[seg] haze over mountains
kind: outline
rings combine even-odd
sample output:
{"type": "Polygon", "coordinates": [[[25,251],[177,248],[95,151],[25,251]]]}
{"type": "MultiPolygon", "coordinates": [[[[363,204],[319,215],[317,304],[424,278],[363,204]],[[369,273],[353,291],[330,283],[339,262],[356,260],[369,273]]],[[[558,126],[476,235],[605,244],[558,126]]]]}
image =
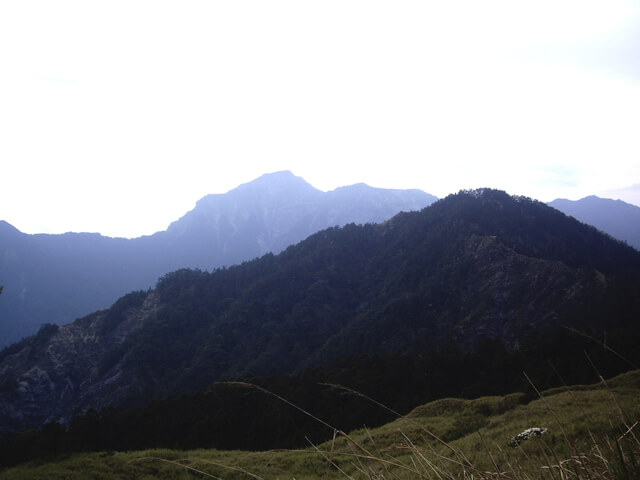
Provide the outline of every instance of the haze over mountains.
{"type": "Polygon", "coordinates": [[[564,199],[557,199],[549,203],[549,205],[585,223],[592,225],[618,239],[624,241],[640,251],[640,207],[626,203],[620,200],[605,199],[594,196],[589,196],[576,201],[564,199]]]}
{"type": "Polygon", "coordinates": [[[151,287],[162,274],[185,267],[209,270],[250,260],[269,252],[277,253],[289,245],[299,242],[314,232],[328,227],[350,223],[382,222],[401,211],[419,210],[437,199],[419,190],[394,190],[373,188],[360,183],[323,193],[292,173],[284,171],[266,175],[223,194],[208,195],[197,202],[195,208],[170,225],[168,230],[133,239],[112,238],[93,233],[68,233],[60,235],[23,234],[6,222],[0,220],[0,284],[5,286],[0,303],[0,347],[32,334],[44,323],[64,323],[110,305],[120,296],[131,291],[151,287]]]}
{"type": "Polygon", "coordinates": [[[307,367],[321,366],[346,356],[403,354],[420,355],[452,343],[464,351],[474,351],[485,337],[513,350],[529,337],[570,325],[597,336],[605,329],[609,337],[632,338],[640,311],[637,294],[640,283],[640,252],[539,202],[485,189],[454,194],[418,212],[400,214],[381,224],[324,229],[276,256],[270,255],[237,266],[211,272],[181,270],[162,276],[154,290],[129,293],[107,310],[96,312],[63,327],[47,326],[35,336],[4,350],[0,365],[0,425],[16,427],[53,420],[68,420],[76,410],[114,406],[139,406],[148,401],[204,388],[219,379],[247,375],[289,375],[307,367]]]}
{"type": "MultiPolygon", "coordinates": [[[[23,234],[6,222],[0,220],[0,282],[5,288],[0,306],[0,347],[32,334],[44,323],[61,324],[110,305],[120,296],[130,291],[151,287],[162,274],[182,268],[198,268],[206,270],[240,263],[270,252],[276,253],[318,231],[331,226],[382,222],[401,211],[418,210],[435,202],[435,197],[419,190],[396,190],[372,188],[362,183],[323,193],[289,171],[264,175],[224,194],[207,195],[196,203],[195,208],[170,225],[167,230],[134,239],[111,238],[92,233],[68,233],[60,235],[23,234]]],[[[592,196],[576,201],[558,199],[548,204],[566,213],[640,249],[640,208],[626,203],[592,196]]]]}

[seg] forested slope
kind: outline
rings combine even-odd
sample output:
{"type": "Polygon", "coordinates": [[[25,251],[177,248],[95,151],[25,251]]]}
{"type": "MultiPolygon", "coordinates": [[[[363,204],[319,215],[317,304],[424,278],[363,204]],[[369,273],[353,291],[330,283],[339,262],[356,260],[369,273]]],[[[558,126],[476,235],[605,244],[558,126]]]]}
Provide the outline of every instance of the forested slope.
{"type": "Polygon", "coordinates": [[[325,230],[280,253],[210,273],[194,270],[181,270],[164,276],[153,291],[134,293],[122,298],[109,310],[98,312],[67,326],[53,327],[3,353],[0,365],[3,423],[9,426],[69,418],[78,409],[140,406],[150,400],[200,390],[217,380],[248,375],[291,375],[309,367],[328,366],[340,358],[400,354],[412,357],[452,345],[461,352],[475,353],[485,340],[494,340],[507,351],[517,351],[534,337],[571,326],[597,338],[634,338],[639,317],[640,254],[631,248],[539,202],[489,189],[454,194],[419,212],[402,214],[383,224],[353,225],[325,230]]]}

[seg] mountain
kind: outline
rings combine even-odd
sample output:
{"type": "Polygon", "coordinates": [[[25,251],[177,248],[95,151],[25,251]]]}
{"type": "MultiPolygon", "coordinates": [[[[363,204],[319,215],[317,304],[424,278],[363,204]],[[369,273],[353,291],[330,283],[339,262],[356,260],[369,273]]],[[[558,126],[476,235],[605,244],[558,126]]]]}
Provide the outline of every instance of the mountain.
{"type": "Polygon", "coordinates": [[[4,350],[0,355],[0,425],[6,428],[69,418],[78,410],[139,406],[151,400],[201,389],[221,378],[235,378],[245,375],[289,375],[305,368],[330,364],[338,359],[363,355],[421,355],[450,344],[471,353],[487,338],[515,351],[532,336],[569,325],[597,337],[637,339],[637,320],[640,314],[640,252],[539,202],[493,190],[460,191],[418,212],[402,213],[381,224],[349,225],[322,230],[277,255],[269,254],[255,260],[209,273],[185,269],[164,275],[153,290],[135,292],[122,297],[112,307],[63,326],[47,325],[32,337],[4,350]]]}
{"type": "Polygon", "coordinates": [[[133,239],[112,238],[93,233],[68,233],[60,235],[24,234],[5,222],[0,222],[0,284],[5,286],[0,302],[0,347],[32,334],[44,323],[62,324],[108,306],[127,292],[151,287],[162,274],[186,267],[209,270],[250,260],[269,252],[277,253],[289,245],[299,242],[314,232],[328,227],[352,223],[381,222],[401,211],[418,210],[435,201],[435,197],[418,190],[395,190],[379,189],[359,184],[324,193],[288,171],[263,176],[223,194],[209,195],[198,201],[195,208],[161,232],[133,239]]]}
{"type": "Polygon", "coordinates": [[[640,207],[617,200],[601,198],[594,196],[589,196],[576,201],[564,199],[557,199],[549,203],[549,205],[583,222],[591,225],[608,234],[633,246],[636,250],[640,250],[640,207]]]}
{"type": "Polygon", "coordinates": [[[374,188],[361,183],[327,192],[317,190],[301,178],[286,171],[264,175],[225,194],[209,195],[198,201],[195,208],[180,219],[170,225],[167,231],[156,234],[166,247],[162,254],[173,259],[173,268],[167,269],[163,273],[185,267],[207,269],[236,264],[261,256],[268,252],[277,253],[316,232],[332,226],[340,226],[350,223],[377,223],[388,219],[401,211],[416,211],[433,203],[437,198],[419,190],[399,190],[374,188]]]}

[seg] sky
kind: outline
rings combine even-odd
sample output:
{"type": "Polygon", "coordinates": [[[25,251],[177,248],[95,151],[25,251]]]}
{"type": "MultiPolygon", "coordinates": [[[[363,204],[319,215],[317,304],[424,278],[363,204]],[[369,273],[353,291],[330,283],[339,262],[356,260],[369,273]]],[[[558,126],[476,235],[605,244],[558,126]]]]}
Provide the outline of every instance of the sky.
{"type": "Polygon", "coordinates": [[[165,229],[209,193],[224,193],[265,173],[288,169],[323,191],[360,182],[382,188],[419,188],[440,198],[466,188],[493,187],[547,202],[559,198],[578,199],[592,194],[640,205],[640,2],[620,0],[455,1],[356,0],[57,1],[3,0],[0,4],[0,217],[26,233],[98,232],[111,236],[134,237],[165,229]]]}

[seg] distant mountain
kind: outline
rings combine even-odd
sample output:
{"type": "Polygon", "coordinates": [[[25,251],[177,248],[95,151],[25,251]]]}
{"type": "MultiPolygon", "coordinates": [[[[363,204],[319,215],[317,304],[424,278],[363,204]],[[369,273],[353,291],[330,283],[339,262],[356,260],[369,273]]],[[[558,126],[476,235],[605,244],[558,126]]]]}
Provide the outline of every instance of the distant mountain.
{"type": "Polygon", "coordinates": [[[589,196],[576,201],[564,199],[557,199],[549,203],[549,205],[583,222],[594,226],[600,230],[620,240],[624,241],[640,251],[640,207],[617,200],[601,198],[594,196],[589,196]]]}
{"type": "Polygon", "coordinates": [[[170,226],[165,232],[155,234],[166,247],[162,255],[172,260],[171,268],[165,269],[162,273],[185,267],[207,269],[237,264],[263,255],[268,252],[277,253],[316,232],[332,226],[341,226],[351,223],[361,224],[382,222],[400,212],[420,210],[438,199],[420,190],[399,190],[374,188],[361,183],[327,192],[318,190],[302,179],[287,171],[264,175],[251,182],[244,184],[225,194],[208,195],[197,202],[196,207],[170,226]]]}
{"type": "Polygon", "coordinates": [[[34,336],[4,350],[0,355],[0,426],[11,427],[67,418],[77,410],[138,406],[148,401],[203,388],[216,380],[247,375],[283,375],[358,355],[420,355],[450,345],[472,353],[484,339],[491,339],[515,351],[528,338],[565,326],[575,327],[593,336],[633,338],[640,315],[640,252],[539,202],[484,188],[452,195],[420,211],[400,214],[381,224],[349,225],[322,230],[280,253],[209,273],[185,269],[162,276],[154,290],[134,292],[118,300],[112,307],[60,327],[49,324],[34,336]]]}
{"type": "Polygon", "coordinates": [[[198,201],[194,209],[175,222],[165,231],[134,239],[111,238],[89,233],[68,233],[61,235],[30,235],[22,233],[4,221],[0,221],[0,284],[5,287],[0,300],[0,347],[32,334],[44,323],[61,324],[108,306],[127,292],[151,287],[162,274],[186,267],[209,270],[250,260],[269,252],[277,253],[289,245],[300,241],[318,230],[350,223],[382,222],[401,211],[419,210],[437,199],[419,190],[391,190],[374,188],[361,184],[339,188],[328,193],[317,190],[301,178],[285,171],[266,175],[223,194],[209,195],[198,201]]]}

